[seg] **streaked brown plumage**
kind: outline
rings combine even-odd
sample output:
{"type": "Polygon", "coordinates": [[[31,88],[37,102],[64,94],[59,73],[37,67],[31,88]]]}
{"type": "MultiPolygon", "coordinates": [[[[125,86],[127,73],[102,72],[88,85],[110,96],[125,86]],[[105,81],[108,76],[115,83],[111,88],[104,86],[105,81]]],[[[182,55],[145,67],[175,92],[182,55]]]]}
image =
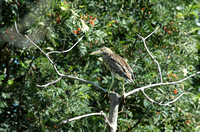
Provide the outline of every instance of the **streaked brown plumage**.
{"type": "Polygon", "coordinates": [[[133,80],[133,72],[130,66],[129,65],[123,58],[116,54],[112,52],[109,48],[105,47],[102,47],[100,50],[102,51],[103,59],[104,63],[109,70],[113,73],[116,78],[120,80],[124,79],[129,82],[132,82],[133,80]]]}
{"type": "Polygon", "coordinates": [[[101,53],[103,57],[103,61],[106,66],[117,79],[122,80],[126,80],[128,82],[133,82],[134,78],[133,72],[131,68],[127,62],[121,57],[113,52],[108,48],[106,47],[101,47],[103,48],[99,48],[101,49],[95,52],[91,53],[92,55],[95,54],[101,53]]]}

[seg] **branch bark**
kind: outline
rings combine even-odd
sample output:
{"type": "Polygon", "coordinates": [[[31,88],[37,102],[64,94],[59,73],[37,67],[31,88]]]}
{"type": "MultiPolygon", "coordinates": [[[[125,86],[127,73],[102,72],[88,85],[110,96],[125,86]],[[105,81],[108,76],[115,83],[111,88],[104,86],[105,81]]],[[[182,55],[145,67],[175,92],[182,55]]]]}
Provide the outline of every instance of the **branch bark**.
{"type": "Polygon", "coordinates": [[[117,123],[118,115],[119,105],[121,96],[120,96],[116,93],[115,92],[111,92],[110,95],[110,99],[109,97],[110,102],[109,117],[109,121],[111,125],[112,126],[108,126],[107,129],[108,132],[116,132],[117,128],[117,123]]]}

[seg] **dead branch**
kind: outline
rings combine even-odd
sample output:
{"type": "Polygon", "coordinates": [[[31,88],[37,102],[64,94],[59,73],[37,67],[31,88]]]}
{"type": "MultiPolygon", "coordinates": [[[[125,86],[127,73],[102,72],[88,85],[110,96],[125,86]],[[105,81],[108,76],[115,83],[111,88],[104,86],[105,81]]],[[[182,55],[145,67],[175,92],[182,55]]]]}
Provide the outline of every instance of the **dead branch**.
{"type": "Polygon", "coordinates": [[[189,76],[178,81],[173,82],[161,83],[152,84],[138,88],[135,89],[129,92],[124,94],[124,97],[130,96],[132,94],[140,91],[145,89],[158,86],[167,85],[172,85],[180,83],[198,74],[200,74],[200,70],[199,72],[197,72],[189,76]]]}
{"type": "Polygon", "coordinates": [[[160,76],[160,82],[162,83],[163,82],[162,77],[161,69],[159,64],[157,60],[155,58],[151,53],[147,47],[146,44],[145,40],[149,37],[155,32],[157,32],[155,31],[159,28],[156,28],[155,30],[146,37],[144,39],[142,36],[138,35],[143,41],[143,43],[145,47],[145,48],[150,56],[154,61],[156,64],[157,64],[160,76]]]}
{"type": "MultiPolygon", "coordinates": [[[[107,91],[105,89],[98,85],[92,82],[76,77],[71,76],[69,75],[65,75],[59,72],[56,66],[52,60],[52,59],[47,55],[51,53],[61,53],[61,51],[49,52],[48,54],[44,52],[39,46],[35,43],[26,35],[24,35],[30,42],[44,54],[51,63],[53,66],[56,72],[60,77],[58,79],[44,85],[38,85],[36,86],[42,87],[46,87],[57,82],[64,77],[72,79],[81,81],[82,82],[92,84],[93,86],[102,90],[107,94],[107,91]]],[[[68,52],[74,48],[78,43],[79,42],[80,42],[83,37],[83,35],[71,48],[65,51],[66,52],[68,52]]],[[[17,23],[15,21],[15,28],[18,34],[21,35],[22,35],[19,31],[17,27],[17,23]]]]}
{"type": "Polygon", "coordinates": [[[108,119],[103,111],[96,113],[92,113],[79,116],[69,119],[65,120],[64,120],[60,123],[63,124],[73,121],[78,120],[85,117],[96,115],[101,115],[105,118],[106,124],[107,122],[109,126],[112,127],[108,119]]]}
{"type": "Polygon", "coordinates": [[[147,95],[144,91],[144,89],[141,89],[142,93],[144,94],[147,99],[148,100],[153,103],[157,103],[155,104],[166,106],[172,103],[173,103],[179,99],[184,93],[184,92],[178,96],[178,97],[171,101],[164,104],[163,104],[160,102],[158,102],[154,100],[147,96],[147,95]]]}
{"type": "Polygon", "coordinates": [[[47,55],[54,53],[65,53],[70,51],[81,41],[84,36],[83,36],[80,38],[79,39],[72,47],[67,50],[61,51],[52,51],[47,53],[47,55]]]}

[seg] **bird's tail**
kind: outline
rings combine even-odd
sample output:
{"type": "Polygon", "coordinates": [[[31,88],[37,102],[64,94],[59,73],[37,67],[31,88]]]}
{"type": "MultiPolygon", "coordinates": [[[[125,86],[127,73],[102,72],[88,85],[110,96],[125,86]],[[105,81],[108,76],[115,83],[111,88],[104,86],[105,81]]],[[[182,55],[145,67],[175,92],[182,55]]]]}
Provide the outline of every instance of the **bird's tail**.
{"type": "Polygon", "coordinates": [[[133,73],[131,76],[131,79],[128,79],[127,82],[134,82],[135,80],[133,73]]]}

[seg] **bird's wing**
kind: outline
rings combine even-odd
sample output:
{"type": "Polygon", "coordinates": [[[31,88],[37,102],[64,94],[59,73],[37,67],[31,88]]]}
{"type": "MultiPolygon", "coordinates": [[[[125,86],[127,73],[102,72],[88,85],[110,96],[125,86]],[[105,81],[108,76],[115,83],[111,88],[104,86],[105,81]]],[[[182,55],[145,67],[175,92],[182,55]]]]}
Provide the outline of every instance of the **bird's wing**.
{"type": "Polygon", "coordinates": [[[109,61],[107,61],[108,66],[107,67],[113,72],[123,77],[127,80],[128,80],[132,81],[133,79],[133,73],[131,68],[127,62],[121,57],[116,54],[112,54],[110,57],[109,61]]]}
{"type": "Polygon", "coordinates": [[[128,72],[133,73],[133,72],[130,66],[129,65],[123,58],[116,54],[115,53],[112,57],[111,55],[111,58],[120,64],[120,65],[125,67],[126,68],[125,71],[128,72]]]}

